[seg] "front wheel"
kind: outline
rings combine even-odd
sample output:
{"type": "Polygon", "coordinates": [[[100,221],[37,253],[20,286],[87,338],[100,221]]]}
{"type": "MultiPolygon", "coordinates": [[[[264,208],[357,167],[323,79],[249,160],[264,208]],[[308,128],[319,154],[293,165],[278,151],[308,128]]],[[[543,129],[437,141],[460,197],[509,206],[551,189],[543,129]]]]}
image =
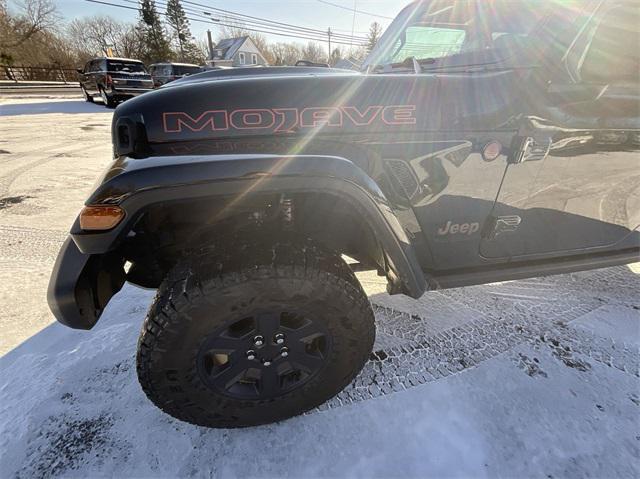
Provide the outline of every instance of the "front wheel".
{"type": "Polygon", "coordinates": [[[309,244],[282,242],[266,248],[255,245],[238,248],[233,252],[207,258],[193,257],[179,264],[162,286],[145,322],[140,339],[137,359],[139,380],[147,396],[161,409],[177,418],[194,424],[211,427],[246,427],[282,420],[312,409],[335,395],[352,381],[366,362],[374,342],[375,330],[373,313],[367,298],[352,272],[340,257],[309,244]]]}

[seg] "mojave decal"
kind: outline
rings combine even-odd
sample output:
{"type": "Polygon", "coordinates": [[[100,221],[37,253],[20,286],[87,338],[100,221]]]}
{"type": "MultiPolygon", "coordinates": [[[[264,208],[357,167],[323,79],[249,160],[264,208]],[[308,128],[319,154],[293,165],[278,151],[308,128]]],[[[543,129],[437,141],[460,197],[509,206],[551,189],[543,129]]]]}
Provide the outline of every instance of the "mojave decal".
{"type": "Polygon", "coordinates": [[[263,133],[285,133],[302,129],[351,127],[349,128],[367,127],[372,125],[387,126],[416,125],[416,105],[393,105],[379,106],[358,107],[352,106],[262,109],[210,110],[194,115],[184,112],[163,112],[163,129],[166,134],[193,132],[243,131],[247,130],[263,133]]]}

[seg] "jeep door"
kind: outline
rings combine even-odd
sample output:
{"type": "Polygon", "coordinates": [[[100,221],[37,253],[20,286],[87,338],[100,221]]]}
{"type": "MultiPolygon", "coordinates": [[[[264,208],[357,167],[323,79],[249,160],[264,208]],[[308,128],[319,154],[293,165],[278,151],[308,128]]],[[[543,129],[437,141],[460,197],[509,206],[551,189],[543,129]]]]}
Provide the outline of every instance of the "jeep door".
{"type": "Polygon", "coordinates": [[[520,116],[521,71],[527,71],[527,66],[516,56],[500,50],[495,39],[526,37],[546,15],[547,8],[541,9],[538,1],[514,0],[496,2],[457,0],[434,0],[430,2],[417,2],[406,8],[389,28],[365,65],[374,71],[391,73],[409,68],[416,77],[415,85],[408,90],[420,113],[429,118],[429,125],[408,139],[398,135],[389,138],[379,154],[388,173],[390,187],[385,192],[394,204],[402,205],[402,197],[406,198],[414,216],[398,207],[397,213],[409,227],[418,254],[425,269],[438,272],[485,265],[486,261],[479,255],[483,226],[491,215],[506,170],[509,148],[518,133],[518,125],[513,119],[520,116]]]}
{"type": "Polygon", "coordinates": [[[560,61],[558,69],[542,68],[536,80],[527,86],[529,114],[524,118],[492,217],[493,223],[481,244],[481,256],[492,259],[527,258],[620,250],[639,246],[640,201],[640,4],[630,0],[604,1],[576,36],[560,61]]]}

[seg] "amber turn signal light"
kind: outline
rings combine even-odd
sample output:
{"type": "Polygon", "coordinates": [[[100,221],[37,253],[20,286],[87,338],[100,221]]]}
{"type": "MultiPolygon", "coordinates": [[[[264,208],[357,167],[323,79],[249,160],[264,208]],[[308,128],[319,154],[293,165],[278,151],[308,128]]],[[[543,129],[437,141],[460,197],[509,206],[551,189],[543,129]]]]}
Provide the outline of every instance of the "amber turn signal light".
{"type": "Polygon", "coordinates": [[[79,219],[81,229],[91,231],[105,231],[114,228],[125,217],[125,213],[119,206],[108,206],[87,206],[83,208],[80,214],[79,219]]]}

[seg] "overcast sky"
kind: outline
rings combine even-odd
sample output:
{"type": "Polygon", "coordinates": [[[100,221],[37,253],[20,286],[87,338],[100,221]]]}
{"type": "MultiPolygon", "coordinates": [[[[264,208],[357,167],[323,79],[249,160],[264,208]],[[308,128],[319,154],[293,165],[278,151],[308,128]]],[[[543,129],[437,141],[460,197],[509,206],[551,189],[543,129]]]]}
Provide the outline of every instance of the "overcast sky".
{"type": "MultiPolygon", "coordinates": [[[[244,14],[256,16],[287,23],[325,30],[329,27],[339,33],[351,33],[354,17],[352,12],[322,3],[317,0],[193,0],[203,4],[244,14]]],[[[59,10],[66,20],[87,15],[105,14],[128,21],[136,21],[136,11],[89,3],[83,0],[56,0],[59,10]]],[[[393,18],[410,0],[339,0],[329,0],[330,2],[353,9],[354,5],[359,10],[393,18]]],[[[377,21],[385,27],[389,24],[390,20],[363,14],[355,14],[355,27],[356,35],[365,36],[372,22],[377,21]]],[[[219,35],[216,25],[197,22],[191,22],[192,32],[198,39],[204,39],[208,27],[213,31],[215,40],[219,35]]],[[[268,35],[270,41],[305,41],[268,35]]],[[[115,0],[114,3],[125,3],[120,0],[115,0]]],[[[188,8],[197,8],[189,4],[188,8]]]]}

